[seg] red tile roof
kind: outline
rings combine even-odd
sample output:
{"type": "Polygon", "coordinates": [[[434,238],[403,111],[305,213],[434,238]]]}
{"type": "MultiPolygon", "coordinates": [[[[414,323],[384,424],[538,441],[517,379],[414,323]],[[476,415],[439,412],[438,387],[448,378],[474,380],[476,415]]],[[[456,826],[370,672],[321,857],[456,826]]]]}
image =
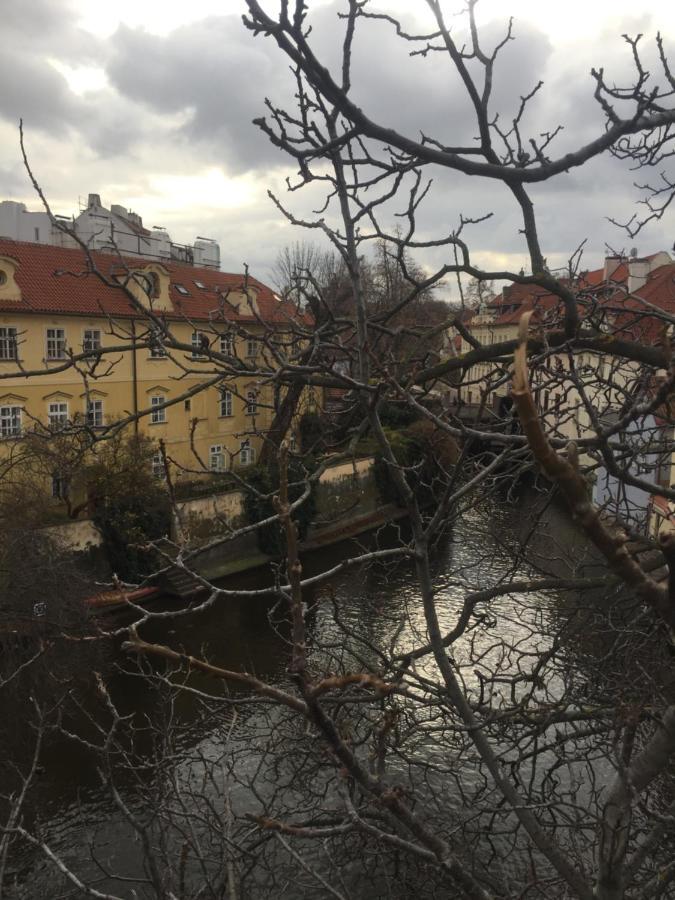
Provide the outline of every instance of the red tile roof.
{"type": "MultiPolygon", "coordinates": [[[[660,266],[649,273],[645,284],[627,297],[626,284],[629,273],[627,264],[621,262],[606,281],[603,268],[583,273],[573,285],[578,297],[580,316],[585,319],[604,312],[610,319],[615,333],[630,338],[654,343],[661,339],[662,320],[653,314],[656,309],[675,315],[675,262],[660,266]]],[[[534,309],[545,323],[551,325],[558,324],[563,312],[562,303],[558,297],[538,286],[514,283],[504,288],[503,292],[489,304],[494,316],[493,325],[502,326],[516,324],[524,312],[534,309]]],[[[654,259],[655,254],[645,260],[654,259]]]]}
{"type": "MultiPolygon", "coordinates": [[[[120,317],[139,315],[122,289],[106,285],[90,271],[83,251],[40,244],[0,239],[0,256],[6,256],[18,262],[15,278],[23,296],[21,302],[0,299],[0,311],[16,311],[96,316],[109,315],[120,317]]],[[[249,307],[242,304],[239,312],[219,300],[228,291],[243,290],[244,276],[201,267],[193,267],[168,261],[138,257],[120,258],[110,253],[91,252],[92,260],[99,271],[109,278],[123,273],[125,264],[132,271],[153,264],[161,264],[170,274],[170,296],[174,313],[162,311],[161,315],[198,320],[213,320],[214,316],[228,320],[252,323],[256,320],[249,307]],[[176,287],[177,283],[185,288],[189,294],[181,294],[176,287]],[[199,281],[204,287],[197,287],[199,281]]],[[[250,276],[247,283],[255,292],[261,319],[270,324],[279,324],[302,318],[308,325],[308,317],[299,316],[293,304],[282,300],[265,284],[250,276]]]]}

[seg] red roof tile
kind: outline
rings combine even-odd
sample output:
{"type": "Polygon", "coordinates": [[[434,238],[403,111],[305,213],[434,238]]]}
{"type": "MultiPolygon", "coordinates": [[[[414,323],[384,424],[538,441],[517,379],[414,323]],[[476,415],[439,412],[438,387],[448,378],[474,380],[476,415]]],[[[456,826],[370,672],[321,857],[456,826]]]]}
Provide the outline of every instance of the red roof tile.
{"type": "MultiPolygon", "coordinates": [[[[120,317],[138,315],[123,290],[105,284],[89,270],[83,250],[0,239],[0,256],[10,257],[18,263],[15,278],[23,296],[21,302],[0,299],[0,311],[17,311],[97,316],[110,315],[120,317]]],[[[131,270],[159,263],[170,273],[170,296],[174,313],[161,312],[163,315],[198,320],[212,320],[215,313],[229,321],[253,322],[256,318],[244,304],[238,312],[219,300],[226,292],[243,290],[244,275],[225,273],[211,268],[193,267],[168,261],[138,257],[121,258],[109,253],[93,251],[91,255],[96,268],[108,278],[123,273],[125,264],[131,270]],[[189,294],[183,295],[176,288],[176,284],[183,285],[189,294]],[[204,287],[196,287],[199,281],[204,287]]],[[[308,324],[307,316],[299,316],[293,304],[282,300],[265,284],[250,276],[247,283],[255,292],[261,318],[269,324],[280,324],[301,318],[308,324]]]]}
{"type": "MultiPolygon", "coordinates": [[[[604,277],[604,268],[583,273],[574,285],[578,298],[580,316],[584,319],[603,312],[610,318],[615,334],[651,343],[661,340],[663,321],[653,314],[655,308],[675,315],[675,262],[660,266],[649,273],[645,284],[627,297],[625,283],[628,277],[628,266],[622,262],[607,281],[604,277]],[[597,290],[608,286],[610,290],[597,290]]],[[[489,306],[494,316],[493,324],[499,326],[516,324],[524,312],[534,309],[546,325],[556,325],[563,313],[562,303],[559,298],[539,286],[515,283],[504,288],[503,292],[489,306]]],[[[656,254],[644,259],[652,259],[656,254]]]]}

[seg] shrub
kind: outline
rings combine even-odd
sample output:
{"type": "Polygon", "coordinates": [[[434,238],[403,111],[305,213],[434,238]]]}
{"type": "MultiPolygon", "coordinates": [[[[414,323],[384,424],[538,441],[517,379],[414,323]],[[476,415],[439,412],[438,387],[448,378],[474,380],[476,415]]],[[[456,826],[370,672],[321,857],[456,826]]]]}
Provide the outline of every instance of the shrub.
{"type": "Polygon", "coordinates": [[[315,454],[324,449],[324,426],[321,416],[315,412],[306,412],[301,417],[299,423],[299,429],[301,450],[303,454],[311,453],[315,454]]]}
{"type": "MultiPolygon", "coordinates": [[[[378,450],[375,455],[375,461],[373,470],[376,486],[383,502],[404,505],[392,476],[390,467],[378,450]]],[[[388,428],[383,428],[389,441],[393,453],[399,465],[407,468],[415,464],[415,445],[403,431],[398,431],[388,428]]]]}
{"type": "MultiPolygon", "coordinates": [[[[248,523],[253,524],[276,513],[272,497],[279,491],[279,473],[277,469],[256,465],[241,475],[251,489],[245,491],[245,512],[248,523]]],[[[262,552],[275,557],[283,556],[285,552],[285,539],[278,521],[257,529],[258,546],[262,552]]],[[[304,539],[315,516],[316,508],[314,487],[309,497],[294,513],[293,516],[300,541],[304,539]]],[[[291,460],[288,467],[289,497],[292,502],[296,500],[305,492],[305,469],[297,460],[291,460]]]]}
{"type": "MultiPolygon", "coordinates": [[[[422,419],[415,421],[402,431],[384,429],[399,466],[412,470],[409,480],[412,488],[421,495],[423,502],[430,503],[436,498],[446,483],[448,475],[459,458],[459,449],[455,440],[429,420],[422,419]]],[[[380,496],[384,502],[393,502],[402,505],[402,499],[399,494],[392,476],[390,467],[379,452],[375,457],[374,474],[380,496]]]]}
{"type": "Polygon", "coordinates": [[[169,499],[163,483],[152,475],[151,462],[156,447],[150,440],[134,437],[102,446],[96,460],[88,469],[86,474],[89,494],[92,498],[94,522],[101,532],[107,557],[113,571],[125,581],[138,581],[153,568],[156,554],[142,549],[141,545],[169,534],[171,527],[171,511],[169,499]]]}

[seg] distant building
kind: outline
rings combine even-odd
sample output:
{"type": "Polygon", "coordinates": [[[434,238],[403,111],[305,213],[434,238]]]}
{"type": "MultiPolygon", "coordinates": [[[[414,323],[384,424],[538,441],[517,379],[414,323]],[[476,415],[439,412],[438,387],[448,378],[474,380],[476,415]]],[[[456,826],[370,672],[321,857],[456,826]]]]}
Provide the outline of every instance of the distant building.
{"type": "MultiPolygon", "coordinates": [[[[600,269],[578,273],[574,280],[560,279],[575,293],[581,325],[595,333],[655,346],[662,342],[664,326],[675,310],[675,261],[663,250],[640,259],[634,250],[629,257],[608,256],[600,269]]],[[[574,441],[594,434],[589,407],[603,427],[613,426],[624,415],[643,370],[637,363],[595,350],[577,350],[572,357],[564,348],[558,353],[550,353],[530,371],[532,389],[541,419],[549,432],[574,441]],[[576,385],[583,383],[584,402],[576,385]]],[[[674,421],[670,410],[661,409],[658,414],[645,415],[618,431],[615,438],[630,448],[630,460],[621,459],[619,468],[626,469],[629,479],[608,472],[602,460],[585,459],[594,469],[593,500],[636,529],[645,530],[656,508],[671,528],[672,508],[650,495],[650,489],[670,487],[675,464],[675,456],[671,459],[674,421]]],[[[533,312],[531,325],[545,336],[560,330],[565,315],[561,299],[538,285],[512,283],[487,302],[465,326],[473,339],[483,346],[517,341],[520,319],[525,312],[533,312]]],[[[511,352],[496,360],[477,363],[465,372],[458,392],[463,403],[475,408],[480,404],[500,417],[511,390],[511,352]]],[[[663,381],[665,371],[653,372],[650,383],[639,387],[648,397],[663,381]]],[[[462,337],[461,353],[466,355],[475,349],[471,342],[462,337]]]]}
{"type": "MultiPolygon", "coordinates": [[[[159,226],[149,229],[144,226],[140,215],[116,203],[108,209],[102,205],[100,194],[89,193],[86,207],[74,218],[55,216],[58,222],[71,228],[90,249],[143,257],[160,261],[181,263],[195,267],[220,269],[220,248],[217,242],[209,238],[197,237],[192,245],[175,244],[166,229],[159,226]]],[[[28,210],[24,203],[8,200],[0,201],[0,238],[66,247],[76,247],[77,243],[54,224],[46,212],[28,210]]]]}

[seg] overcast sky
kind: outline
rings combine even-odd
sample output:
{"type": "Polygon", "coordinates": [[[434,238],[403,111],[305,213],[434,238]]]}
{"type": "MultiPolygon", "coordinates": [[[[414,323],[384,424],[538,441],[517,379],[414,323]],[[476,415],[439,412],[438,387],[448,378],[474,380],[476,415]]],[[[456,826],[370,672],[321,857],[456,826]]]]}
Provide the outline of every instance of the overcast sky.
{"type": "MultiPolygon", "coordinates": [[[[279,247],[306,236],[287,226],[266,196],[268,187],[282,191],[285,177],[292,172],[287,161],[250,122],[264,112],[263,98],[284,99],[288,67],[272,41],[252,37],[241,25],[241,0],[116,0],[4,0],[3,9],[4,42],[0,65],[0,198],[21,200],[38,209],[20,159],[17,122],[23,116],[31,163],[56,212],[73,214],[89,192],[99,192],[105,205],[118,202],[141,214],[146,225],[166,225],[175,241],[191,242],[198,234],[219,240],[224,269],[236,272],[246,260],[258,277],[267,278],[279,247]]],[[[519,98],[541,78],[546,82],[528,122],[533,133],[565,124],[554,156],[601,133],[603,124],[592,98],[591,66],[604,66],[607,74],[620,83],[629,73],[630,53],[620,34],[642,32],[647,47],[661,29],[675,67],[675,4],[669,0],[565,0],[564,4],[527,0],[481,0],[478,13],[488,44],[500,34],[508,14],[514,15],[516,41],[508,46],[496,76],[495,109],[504,120],[511,116],[519,98]]],[[[382,123],[451,140],[473,137],[469,110],[443,58],[409,59],[390,28],[380,23],[364,27],[355,45],[355,100],[382,123]]],[[[605,219],[628,219],[638,194],[632,186],[636,174],[605,160],[535,192],[545,253],[552,265],[559,265],[582,239],[588,238],[587,265],[599,264],[606,242],[618,249],[637,245],[640,254],[673,247],[675,211],[631,242],[605,219]]],[[[454,229],[460,214],[479,216],[492,211],[494,219],[471,235],[477,259],[485,265],[519,267],[525,259],[513,206],[505,192],[468,178],[449,179],[440,174],[420,215],[420,237],[432,238],[454,229]]],[[[339,24],[336,15],[341,0],[310,0],[316,49],[332,63],[339,24]]],[[[411,27],[415,16],[428,23],[424,0],[381,0],[378,6],[403,14],[411,27]]],[[[444,260],[438,251],[419,258],[428,268],[444,260]]],[[[461,3],[446,3],[448,10],[457,10],[461,3]]],[[[279,0],[266,0],[272,12],[279,0]]]]}

